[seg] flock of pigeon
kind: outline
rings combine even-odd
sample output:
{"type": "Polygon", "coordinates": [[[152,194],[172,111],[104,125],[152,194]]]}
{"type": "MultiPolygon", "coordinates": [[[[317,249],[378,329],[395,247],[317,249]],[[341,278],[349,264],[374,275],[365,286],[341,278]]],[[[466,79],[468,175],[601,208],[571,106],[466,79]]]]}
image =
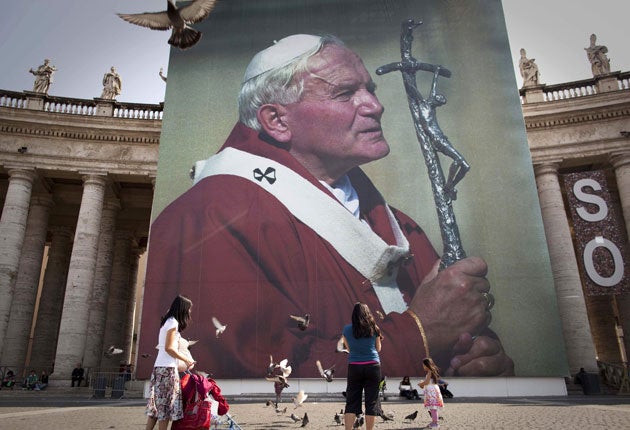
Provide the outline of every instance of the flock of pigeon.
{"type": "MultiPolygon", "coordinates": [[[[294,423],[301,423],[300,427],[305,427],[309,423],[308,412],[304,413],[303,417],[299,417],[293,411],[289,417],[294,423]]],[[[334,415],[333,420],[336,425],[344,425],[344,410],[342,409],[334,415]]],[[[365,416],[361,414],[356,417],[353,425],[353,429],[360,429],[365,423],[365,416]]],[[[395,417],[393,412],[386,412],[381,411],[379,415],[382,418],[383,422],[388,421],[394,421],[395,417]]],[[[404,421],[412,423],[417,417],[419,412],[417,410],[412,413],[404,417],[404,421]]],[[[301,391],[300,391],[294,400],[294,404],[302,404],[297,398],[302,396],[301,402],[302,401],[308,396],[301,391]]],[[[278,414],[285,414],[287,410],[287,406],[281,409],[276,404],[275,412],[278,414]]],[[[266,406],[267,407],[274,405],[273,401],[267,399],[266,406]]]]}

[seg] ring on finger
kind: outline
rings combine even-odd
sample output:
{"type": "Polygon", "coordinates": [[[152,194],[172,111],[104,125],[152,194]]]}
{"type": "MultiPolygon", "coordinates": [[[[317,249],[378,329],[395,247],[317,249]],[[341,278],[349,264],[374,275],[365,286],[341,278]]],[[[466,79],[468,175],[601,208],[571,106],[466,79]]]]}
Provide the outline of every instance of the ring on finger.
{"type": "Polygon", "coordinates": [[[486,306],[486,310],[491,310],[493,307],[495,303],[495,299],[493,295],[491,293],[487,292],[482,292],[481,295],[483,296],[487,303],[486,306]]]}

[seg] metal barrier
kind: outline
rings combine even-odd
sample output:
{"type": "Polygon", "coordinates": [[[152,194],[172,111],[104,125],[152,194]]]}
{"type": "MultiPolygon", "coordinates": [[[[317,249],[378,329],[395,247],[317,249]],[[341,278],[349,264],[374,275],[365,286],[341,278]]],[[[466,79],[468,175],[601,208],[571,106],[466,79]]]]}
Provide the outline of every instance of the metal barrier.
{"type": "Polygon", "coordinates": [[[613,388],[618,389],[618,394],[625,394],[630,393],[630,372],[627,363],[622,363],[618,364],[614,363],[607,363],[598,361],[598,366],[604,383],[613,388]]]}
{"type": "Polygon", "coordinates": [[[96,369],[91,369],[88,373],[88,386],[92,388],[93,392],[93,397],[98,398],[104,398],[106,394],[107,388],[111,388],[111,398],[118,399],[124,397],[125,385],[127,381],[132,380],[132,374],[124,372],[107,372],[96,369]]]}

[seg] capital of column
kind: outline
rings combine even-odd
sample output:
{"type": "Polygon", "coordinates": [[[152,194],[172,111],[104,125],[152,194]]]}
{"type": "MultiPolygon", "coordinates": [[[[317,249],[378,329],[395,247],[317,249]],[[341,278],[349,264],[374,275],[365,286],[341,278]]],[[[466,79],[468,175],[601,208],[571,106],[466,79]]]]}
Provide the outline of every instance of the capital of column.
{"type": "Polygon", "coordinates": [[[105,173],[81,172],[82,174],[82,178],[84,185],[92,185],[105,186],[107,182],[108,178],[107,174],[105,173]]]}
{"type": "Polygon", "coordinates": [[[31,205],[45,206],[46,207],[50,208],[54,206],[54,202],[51,194],[43,194],[37,193],[39,194],[34,194],[31,198],[31,205]]]}
{"type": "Polygon", "coordinates": [[[29,168],[19,167],[15,167],[7,166],[9,175],[10,176],[10,180],[19,179],[27,181],[32,185],[34,181],[37,176],[35,169],[29,168]]]}
{"type": "Polygon", "coordinates": [[[50,226],[49,229],[54,236],[65,236],[71,239],[74,235],[74,231],[73,227],[56,225],[57,226],[50,226]]]}
{"type": "Polygon", "coordinates": [[[630,162],[630,149],[625,151],[620,151],[614,152],[609,155],[609,160],[613,167],[616,169],[627,166],[630,162]]]}
{"type": "Polygon", "coordinates": [[[557,176],[560,164],[560,161],[550,161],[546,162],[534,164],[534,172],[536,177],[548,174],[553,174],[557,176]]]}
{"type": "Polygon", "coordinates": [[[103,206],[103,211],[108,210],[117,211],[121,209],[122,207],[121,203],[119,199],[109,198],[108,198],[104,201],[103,206]]]}

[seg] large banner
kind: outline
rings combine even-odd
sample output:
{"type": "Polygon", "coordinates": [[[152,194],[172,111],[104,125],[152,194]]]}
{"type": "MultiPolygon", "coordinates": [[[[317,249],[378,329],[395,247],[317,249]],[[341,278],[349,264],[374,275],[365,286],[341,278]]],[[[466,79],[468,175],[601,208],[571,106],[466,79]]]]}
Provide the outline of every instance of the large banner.
{"type": "Polygon", "coordinates": [[[625,293],[630,292],[630,285],[628,271],[629,256],[625,230],[618,206],[613,200],[609,190],[609,185],[604,171],[590,171],[563,175],[564,182],[573,226],[573,233],[576,246],[578,261],[587,295],[605,295],[625,293]]]}
{"type": "Polygon", "coordinates": [[[218,378],[264,378],[270,362],[287,358],[293,369],[292,377],[318,377],[317,360],[340,376],[346,375],[347,355],[337,351],[338,341],[356,302],[368,303],[384,336],[381,360],[383,373],[389,377],[424,374],[420,360],[430,354],[446,374],[481,376],[565,376],[568,372],[548,255],[501,3],[497,0],[367,0],[257,1],[234,0],[219,2],[206,21],[193,25],[204,34],[200,42],[188,50],[171,50],[138,355],[138,377],[148,377],[153,366],[160,318],[178,293],[193,300],[192,323],[181,335],[199,341],[192,351],[199,368],[218,378]],[[345,47],[322,48],[300,68],[305,90],[300,99],[256,107],[261,129],[239,122],[237,100],[247,66],[256,53],[293,34],[333,35],[344,41],[345,47]],[[483,258],[488,268],[477,258],[463,260],[438,273],[433,270],[444,251],[429,172],[418,139],[423,133],[432,135],[445,176],[461,177],[450,166],[460,153],[471,168],[454,188],[444,187],[454,211],[465,254],[483,258]],[[423,21],[413,29],[412,55],[420,64],[412,114],[400,70],[378,76],[378,67],[401,60],[401,27],[408,20],[423,21]],[[226,327],[217,333],[212,317],[226,327]],[[415,129],[414,115],[426,123],[415,129]],[[193,165],[196,177],[194,185],[189,176],[193,165]]]}

